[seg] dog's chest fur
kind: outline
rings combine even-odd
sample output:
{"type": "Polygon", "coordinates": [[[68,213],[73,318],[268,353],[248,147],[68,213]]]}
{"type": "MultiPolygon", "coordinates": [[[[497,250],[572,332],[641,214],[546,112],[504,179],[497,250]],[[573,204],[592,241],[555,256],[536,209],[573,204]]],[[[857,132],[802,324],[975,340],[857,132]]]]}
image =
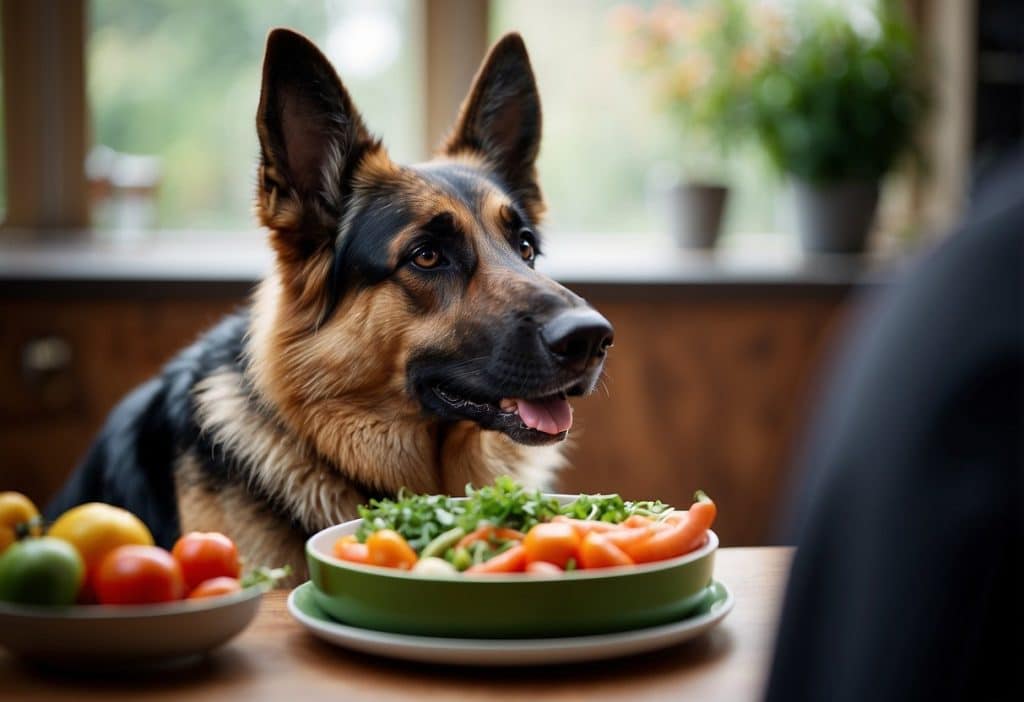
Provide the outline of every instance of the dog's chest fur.
{"type": "MultiPolygon", "coordinates": [[[[402,486],[417,491],[461,494],[467,483],[481,485],[508,474],[527,486],[544,487],[561,461],[559,447],[521,447],[497,432],[486,432],[467,422],[442,427],[425,417],[405,419],[378,416],[355,398],[338,406],[337,430],[342,433],[343,455],[328,457],[317,453],[312,444],[284,425],[272,406],[253,389],[243,340],[231,339],[242,352],[196,379],[190,390],[191,422],[196,440],[184,446],[174,465],[174,479],[181,531],[222,531],[234,538],[250,567],[291,564],[297,579],[306,576],[302,545],[307,536],[328,526],[357,517],[357,507],[373,496],[393,496],[402,486]]],[[[212,333],[198,343],[224,343],[223,334],[212,333]]],[[[236,333],[247,334],[248,328],[235,322],[236,333]]]]}

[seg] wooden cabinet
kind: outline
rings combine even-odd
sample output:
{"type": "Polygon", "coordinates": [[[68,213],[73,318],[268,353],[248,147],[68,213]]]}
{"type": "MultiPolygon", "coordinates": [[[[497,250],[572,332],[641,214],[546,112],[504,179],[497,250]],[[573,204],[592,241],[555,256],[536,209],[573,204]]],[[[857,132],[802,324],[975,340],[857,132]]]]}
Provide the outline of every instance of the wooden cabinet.
{"type": "MultiPolygon", "coordinates": [[[[807,392],[813,387],[823,350],[843,307],[848,288],[833,286],[653,286],[611,284],[583,286],[578,290],[613,322],[617,334],[601,387],[592,397],[577,400],[569,467],[559,478],[561,491],[617,491],[629,498],[659,498],[683,506],[697,487],[705,490],[721,504],[719,531],[725,546],[772,542],[781,515],[782,495],[789,482],[790,453],[804,417],[807,392]]],[[[115,402],[220,317],[244,302],[248,285],[190,286],[123,282],[106,286],[23,286],[0,296],[0,489],[19,489],[42,503],[53,494],[79,459],[115,402]]]]}
{"type": "Polygon", "coordinates": [[[725,545],[757,545],[776,541],[785,506],[784,492],[790,485],[791,455],[804,423],[810,391],[816,386],[821,358],[840,317],[843,297],[804,290],[788,291],[738,289],[692,294],[680,290],[657,299],[615,300],[610,290],[607,299],[593,295],[588,298],[611,320],[617,331],[601,391],[577,402],[571,466],[562,476],[561,487],[567,491],[616,491],[631,499],[658,498],[676,505],[687,505],[696,489],[703,489],[720,503],[718,531],[725,545]]]}
{"type": "Polygon", "coordinates": [[[83,454],[108,413],[123,395],[157,371],[174,353],[241,301],[236,297],[209,300],[161,298],[137,299],[128,292],[123,298],[64,296],[20,299],[0,298],[0,489],[16,489],[43,503],[55,492],[83,454]]]}

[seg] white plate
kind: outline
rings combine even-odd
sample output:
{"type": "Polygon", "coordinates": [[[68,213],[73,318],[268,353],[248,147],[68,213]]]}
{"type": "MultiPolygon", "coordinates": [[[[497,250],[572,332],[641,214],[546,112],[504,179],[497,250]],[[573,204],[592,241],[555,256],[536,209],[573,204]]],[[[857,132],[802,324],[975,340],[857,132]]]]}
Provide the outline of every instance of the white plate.
{"type": "Polygon", "coordinates": [[[353,627],[332,620],[316,606],[311,595],[312,583],[307,582],[291,591],[288,600],[288,608],[292,615],[314,635],[328,642],[361,652],[419,662],[482,666],[524,666],[601,660],[641,653],[680,643],[699,636],[716,625],[732,610],[734,603],[733,593],[721,583],[715,583],[724,593],[707,612],[669,624],[624,632],[574,637],[527,639],[473,639],[421,636],[390,633],[353,627]]]}

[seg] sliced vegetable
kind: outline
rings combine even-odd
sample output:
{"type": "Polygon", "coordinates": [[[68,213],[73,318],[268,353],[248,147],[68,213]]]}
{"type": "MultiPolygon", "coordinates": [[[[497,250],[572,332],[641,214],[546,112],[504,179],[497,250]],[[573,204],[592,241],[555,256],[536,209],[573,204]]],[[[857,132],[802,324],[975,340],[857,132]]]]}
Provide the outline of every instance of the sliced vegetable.
{"type": "Polygon", "coordinates": [[[458,571],[463,571],[473,565],[473,558],[468,548],[456,548],[453,553],[451,559],[452,564],[458,571]]]}
{"type": "Polygon", "coordinates": [[[554,564],[544,561],[533,561],[535,562],[528,563],[525,569],[526,573],[537,575],[549,575],[558,576],[562,575],[565,571],[554,564]]]}
{"type": "Polygon", "coordinates": [[[562,513],[579,519],[601,521],[617,524],[622,522],[634,514],[655,518],[672,507],[659,501],[642,501],[636,502],[626,501],[616,494],[595,494],[593,495],[581,495],[573,502],[563,508],[562,513]]]}
{"type": "Polygon", "coordinates": [[[338,538],[333,545],[332,550],[333,555],[338,559],[353,562],[366,564],[370,563],[369,550],[366,544],[362,544],[357,541],[355,536],[350,535],[338,538]]]}
{"type": "Polygon", "coordinates": [[[484,562],[473,565],[464,572],[472,574],[493,574],[519,572],[525,571],[527,563],[526,550],[524,546],[518,545],[484,562]]]}
{"type": "Polygon", "coordinates": [[[426,572],[461,571],[475,573],[526,571],[552,574],[569,570],[621,566],[674,557],[700,547],[715,516],[715,505],[701,492],[689,511],[676,510],[661,501],[625,501],[617,494],[582,495],[563,506],[555,498],[522,488],[509,478],[500,478],[492,486],[476,489],[467,484],[465,501],[437,495],[413,495],[401,490],[396,500],[375,500],[359,510],[363,520],[355,535],[338,540],[333,546],[336,557],[351,561],[426,572]]]}
{"type": "Polygon", "coordinates": [[[450,563],[444,559],[430,556],[419,559],[410,571],[412,572],[428,576],[450,576],[458,574],[458,570],[450,563]]]}
{"type": "Polygon", "coordinates": [[[611,541],[606,534],[591,532],[585,536],[580,545],[579,554],[579,565],[585,569],[634,565],[633,559],[611,541]]]}
{"type": "Polygon", "coordinates": [[[420,559],[443,556],[450,549],[456,546],[465,534],[465,530],[460,527],[455,527],[434,538],[420,553],[420,559]]]}
{"type": "Polygon", "coordinates": [[[537,524],[527,534],[523,542],[528,562],[541,561],[552,563],[564,569],[570,559],[578,558],[580,542],[580,537],[573,525],[557,522],[537,524]]]}
{"type": "Polygon", "coordinates": [[[375,532],[368,537],[365,546],[367,547],[369,563],[373,565],[409,570],[414,566],[418,558],[416,553],[402,536],[395,531],[386,529],[375,532]]]}
{"type": "Polygon", "coordinates": [[[676,519],[657,530],[648,538],[639,542],[623,546],[623,550],[638,563],[651,562],[676,557],[697,549],[706,541],[708,531],[716,515],[716,506],[702,491],[695,496],[697,500],[687,513],[685,518],[676,519]]]}
{"type": "Polygon", "coordinates": [[[615,524],[608,522],[578,519],[569,517],[564,515],[560,515],[553,518],[552,522],[559,523],[563,523],[571,525],[581,537],[588,533],[595,531],[603,533],[615,530],[619,527],[615,524]]]}
{"type": "Polygon", "coordinates": [[[647,540],[655,533],[660,530],[667,528],[667,525],[657,524],[653,524],[648,526],[628,528],[624,527],[618,529],[607,533],[608,540],[613,544],[628,553],[633,546],[647,540]]]}
{"type": "Polygon", "coordinates": [[[506,541],[521,541],[524,537],[523,533],[513,529],[496,527],[490,524],[484,524],[470,533],[461,538],[457,543],[457,547],[466,547],[478,541],[493,541],[497,540],[506,541]]]}
{"type": "Polygon", "coordinates": [[[470,533],[484,522],[524,532],[539,522],[548,520],[559,513],[561,508],[557,499],[544,496],[539,490],[529,491],[507,477],[501,477],[493,485],[477,489],[470,485],[466,486],[467,500],[456,502],[452,497],[441,495],[416,495],[402,489],[395,500],[371,500],[369,505],[360,507],[359,514],[363,521],[357,533],[358,540],[364,542],[375,531],[391,529],[402,535],[414,550],[420,551],[441,534],[457,526],[470,533]]]}

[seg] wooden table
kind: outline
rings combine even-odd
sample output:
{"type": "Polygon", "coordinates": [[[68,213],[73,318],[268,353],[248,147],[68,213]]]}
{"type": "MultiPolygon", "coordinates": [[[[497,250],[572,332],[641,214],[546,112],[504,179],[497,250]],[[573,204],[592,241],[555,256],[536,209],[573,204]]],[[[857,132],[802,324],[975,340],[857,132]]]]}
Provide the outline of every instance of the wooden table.
{"type": "Polygon", "coordinates": [[[736,608],[708,635],[669,649],[632,658],[598,663],[527,669],[465,669],[404,663],[355,654],[320,642],[302,629],[287,613],[284,590],[267,593],[255,622],[239,637],[192,668],[131,676],[117,679],[59,676],[22,667],[0,651],[0,700],[26,702],[72,700],[166,700],[313,702],[320,700],[488,700],[503,699],[556,700],[726,700],[733,702],[759,699],[770,654],[776,619],[791,555],[791,548],[726,548],[717,555],[715,576],[734,590],[736,608]]]}

